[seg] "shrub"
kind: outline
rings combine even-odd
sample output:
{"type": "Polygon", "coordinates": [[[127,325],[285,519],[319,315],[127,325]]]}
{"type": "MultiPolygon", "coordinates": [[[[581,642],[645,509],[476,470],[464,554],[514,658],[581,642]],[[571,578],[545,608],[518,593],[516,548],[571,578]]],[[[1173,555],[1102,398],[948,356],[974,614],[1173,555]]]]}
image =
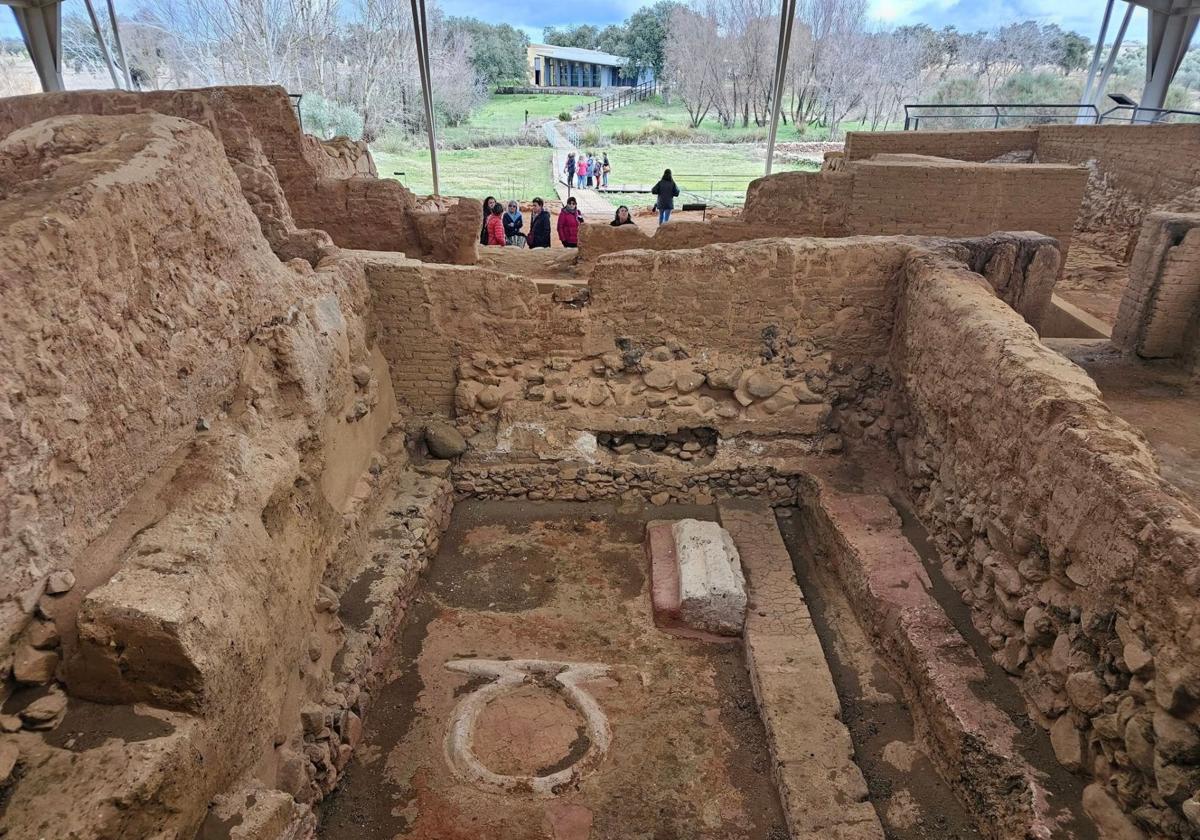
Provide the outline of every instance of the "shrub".
{"type": "Polygon", "coordinates": [[[363,118],[350,106],[312,94],[306,94],[301,98],[300,109],[304,130],[308,133],[323,139],[329,139],[336,136],[345,136],[355,140],[363,139],[363,118]]]}
{"type": "Polygon", "coordinates": [[[569,122],[571,119],[571,114],[566,111],[561,111],[558,116],[558,120],[564,122],[569,122]]]}

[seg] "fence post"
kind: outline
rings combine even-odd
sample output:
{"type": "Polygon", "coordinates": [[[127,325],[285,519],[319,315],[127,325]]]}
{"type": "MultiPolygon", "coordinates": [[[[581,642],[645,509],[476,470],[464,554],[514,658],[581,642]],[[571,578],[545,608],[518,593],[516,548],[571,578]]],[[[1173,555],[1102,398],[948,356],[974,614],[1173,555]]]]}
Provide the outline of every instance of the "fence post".
{"type": "Polygon", "coordinates": [[[995,115],[994,128],[998,129],[999,126],[1000,114],[998,106],[993,105],[993,110],[995,111],[995,115]]]}

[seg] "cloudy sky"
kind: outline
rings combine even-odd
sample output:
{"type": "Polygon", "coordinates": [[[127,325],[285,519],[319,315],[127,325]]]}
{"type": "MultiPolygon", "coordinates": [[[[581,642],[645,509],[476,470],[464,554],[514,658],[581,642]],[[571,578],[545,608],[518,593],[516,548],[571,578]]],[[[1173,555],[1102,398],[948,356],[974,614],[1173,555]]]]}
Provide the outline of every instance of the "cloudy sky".
{"type": "MultiPolygon", "coordinates": [[[[1058,24],[1093,39],[1098,32],[1104,6],[1103,0],[869,0],[872,17],[880,26],[926,23],[937,28],[952,24],[963,30],[991,29],[1008,23],[1029,20],[1058,24]]],[[[604,0],[600,2],[512,2],[508,0],[439,0],[439,4],[448,14],[474,16],[493,23],[508,22],[526,31],[533,40],[539,40],[544,26],[590,23],[600,26],[621,21],[640,6],[648,5],[647,0],[604,0]]],[[[0,35],[15,38],[18,34],[10,10],[0,8],[0,35]]],[[[1145,38],[1145,17],[1143,11],[1137,10],[1128,37],[1139,41],[1145,38]]],[[[119,12],[130,13],[141,4],[141,0],[116,0],[119,12]]],[[[66,0],[66,13],[84,14],[82,0],[66,0]]],[[[1124,12],[1124,3],[1117,3],[1117,17],[1124,12]]]]}

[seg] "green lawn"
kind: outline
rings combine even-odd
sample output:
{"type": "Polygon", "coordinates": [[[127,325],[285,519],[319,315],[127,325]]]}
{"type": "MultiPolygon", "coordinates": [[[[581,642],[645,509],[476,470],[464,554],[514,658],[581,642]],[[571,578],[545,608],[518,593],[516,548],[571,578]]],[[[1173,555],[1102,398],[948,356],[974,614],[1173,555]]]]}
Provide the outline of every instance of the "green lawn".
{"type": "Polygon", "coordinates": [[[525,127],[525,113],[528,109],[530,122],[549,117],[556,117],[562,112],[572,112],[575,107],[593,101],[594,97],[576,95],[534,94],[493,94],[488,101],[473,113],[467,122],[461,125],[441,128],[440,134],[444,142],[455,145],[467,145],[473,140],[497,137],[509,137],[519,134],[525,127]]]}
{"type": "MultiPolygon", "coordinates": [[[[597,152],[608,152],[612,169],[610,184],[616,186],[634,185],[647,186],[657,182],[665,168],[671,168],[676,181],[684,192],[679,201],[703,200],[737,206],[744,202],[746,188],[750,181],[763,175],[765,156],[764,147],[747,144],[682,144],[678,145],[628,145],[596,148],[597,152]]],[[[614,204],[651,204],[652,196],[644,194],[605,195],[614,204]]],[[[816,164],[794,163],[777,163],[773,171],[781,171],[818,168],[816,164]]]]}
{"type": "MultiPolygon", "coordinates": [[[[694,139],[699,142],[709,139],[720,142],[765,141],[768,128],[753,125],[726,127],[720,125],[711,111],[698,128],[691,128],[690,118],[684,105],[676,98],[670,105],[664,105],[659,95],[640,102],[634,103],[595,118],[595,124],[602,134],[609,137],[619,133],[635,134],[644,130],[663,129],[671,133],[684,132],[696,135],[694,139]]],[[[786,125],[780,123],[778,135],[780,141],[827,140],[829,133],[826,127],[806,126],[802,134],[797,131],[795,125],[790,122],[786,125]]],[[[843,131],[868,130],[870,126],[855,122],[843,122],[840,127],[843,131]]],[[[901,128],[901,124],[886,127],[901,128]]],[[[686,137],[678,138],[686,142],[686,137]]]]}
{"type": "MultiPolygon", "coordinates": [[[[440,150],[438,155],[441,193],[448,195],[458,195],[483,199],[489,195],[506,198],[516,197],[528,199],[538,196],[554,198],[555,194],[550,179],[550,147],[510,146],[496,146],[481,149],[440,150]]],[[[372,151],[380,177],[396,177],[417,194],[432,193],[432,177],[428,151],[424,149],[407,149],[399,152],[372,151]],[[406,172],[404,176],[392,176],[395,171],[406,172]]]]}

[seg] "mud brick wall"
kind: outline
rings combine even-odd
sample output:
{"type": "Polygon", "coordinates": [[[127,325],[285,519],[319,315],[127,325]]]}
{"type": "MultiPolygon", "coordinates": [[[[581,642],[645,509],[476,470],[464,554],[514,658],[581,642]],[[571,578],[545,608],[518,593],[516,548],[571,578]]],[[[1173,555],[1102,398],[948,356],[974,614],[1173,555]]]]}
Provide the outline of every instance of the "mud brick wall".
{"type": "Polygon", "coordinates": [[[341,136],[326,140],[304,133],[303,140],[309,151],[307,157],[322,176],[330,178],[378,177],[377,169],[367,144],[363,141],[357,141],[341,136]]]}
{"type": "Polygon", "coordinates": [[[1148,210],[1200,185],[1200,124],[1179,124],[1156,126],[1112,125],[1090,126],[1060,125],[1038,127],[1037,158],[1041,162],[1079,164],[1095,160],[1103,172],[1117,187],[1130,193],[1148,210]]]}
{"type": "Polygon", "coordinates": [[[1048,730],[1059,762],[1094,779],[1085,796],[1085,809],[1115,836],[1193,837],[1200,780],[1200,638],[1196,634],[1200,588],[1200,515],[1161,478],[1145,439],[1106,408],[1093,382],[1082,371],[1038,342],[1036,335],[971,274],[937,257],[915,254],[906,263],[892,357],[897,386],[887,417],[921,514],[941,552],[944,573],[969,605],[999,664],[1019,681],[1033,718],[1048,730]]]}
{"type": "Polygon", "coordinates": [[[1130,283],[1122,299],[1113,335],[1114,345],[1145,358],[1190,358],[1200,316],[1200,215],[1193,215],[1158,212],[1149,215],[1144,222],[1130,269],[1130,283]]]}
{"type": "MultiPolygon", "coordinates": [[[[731,246],[666,252],[634,251],[608,255],[597,263],[588,289],[564,289],[553,295],[539,294],[530,280],[478,269],[441,267],[363,256],[373,292],[377,335],[391,364],[397,397],[419,414],[456,415],[465,432],[511,428],[665,431],[690,426],[713,426],[728,434],[755,429],[770,433],[822,434],[834,408],[862,408],[865,425],[882,409],[878,396],[891,329],[895,272],[909,244],[898,241],[757,240],[731,246]]],[[[548,451],[570,448],[572,439],[552,433],[538,445],[548,451]]]]}
{"type": "Polygon", "coordinates": [[[947,158],[965,161],[985,162],[1012,152],[1033,151],[1037,148],[1038,133],[1036,129],[1003,129],[986,131],[977,130],[949,131],[931,130],[879,132],[847,132],[844,157],[849,160],[865,160],[879,154],[913,154],[947,158]]]}

